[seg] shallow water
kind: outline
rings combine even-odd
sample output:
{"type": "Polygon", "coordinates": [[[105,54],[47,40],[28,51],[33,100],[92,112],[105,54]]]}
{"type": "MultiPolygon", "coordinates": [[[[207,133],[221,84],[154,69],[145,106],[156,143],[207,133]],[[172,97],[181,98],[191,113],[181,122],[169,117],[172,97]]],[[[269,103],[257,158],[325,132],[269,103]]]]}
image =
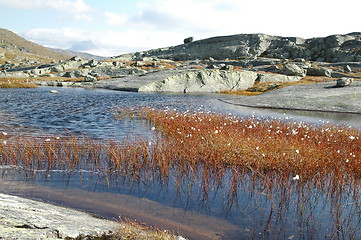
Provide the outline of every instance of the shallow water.
{"type": "MultiPolygon", "coordinates": [[[[321,209],[308,214],[318,213],[307,220],[300,218],[297,209],[297,195],[290,195],[288,207],[281,205],[282,198],[276,199],[280,207],[288,209],[278,213],[282,218],[277,218],[276,210],[271,207],[269,197],[261,193],[262,182],[255,183],[258,190],[251,192],[246,174],[236,199],[229,201],[230,173],[220,183],[209,183],[207,191],[207,199],[204,198],[201,179],[189,178],[182,178],[180,184],[177,180],[176,170],[166,183],[150,178],[140,181],[124,178],[105,179],[101,174],[85,171],[71,173],[58,171],[38,173],[36,179],[23,181],[26,177],[18,174],[16,168],[4,169],[0,191],[28,197],[37,198],[81,209],[110,218],[126,217],[136,219],[161,228],[171,229],[193,239],[216,239],[273,238],[286,239],[290,237],[321,236],[311,231],[306,235],[298,225],[315,224],[325,232],[329,226],[326,220],[332,218],[329,212],[330,208],[322,195],[317,199],[306,201],[311,209],[321,209]]],[[[230,105],[216,100],[225,96],[219,95],[151,94],[68,88],[57,88],[58,94],[50,93],[51,87],[32,89],[0,89],[0,131],[7,131],[10,137],[19,135],[32,136],[51,134],[63,134],[67,131],[76,134],[86,134],[98,139],[116,138],[120,140],[128,136],[152,137],[150,125],[140,120],[114,120],[112,111],[113,107],[138,107],[145,106],[163,108],[167,107],[182,110],[193,110],[212,111],[237,115],[279,119],[289,121],[305,121],[313,124],[328,123],[360,127],[361,115],[302,112],[276,111],[248,108],[230,105]]],[[[351,205],[344,209],[344,215],[350,214],[354,210],[351,205]]]]}
{"type": "Polygon", "coordinates": [[[144,122],[118,121],[113,118],[112,108],[117,106],[128,107],[140,107],[144,106],[162,108],[168,107],[180,110],[198,110],[228,113],[244,116],[253,116],[265,118],[275,118],[283,120],[294,120],[315,123],[330,122],[334,124],[342,124],[361,127],[361,115],[353,114],[344,114],[278,110],[256,109],[232,105],[221,102],[217,98],[225,98],[229,96],[215,95],[165,94],[139,93],[102,90],[87,90],[79,88],[57,88],[58,94],[50,93],[51,88],[47,87],[33,89],[0,89],[0,130],[8,130],[23,134],[27,134],[43,132],[44,134],[51,133],[58,134],[68,130],[73,133],[87,134],[99,138],[121,138],[128,135],[141,135],[150,126],[142,125],[144,122]]]}

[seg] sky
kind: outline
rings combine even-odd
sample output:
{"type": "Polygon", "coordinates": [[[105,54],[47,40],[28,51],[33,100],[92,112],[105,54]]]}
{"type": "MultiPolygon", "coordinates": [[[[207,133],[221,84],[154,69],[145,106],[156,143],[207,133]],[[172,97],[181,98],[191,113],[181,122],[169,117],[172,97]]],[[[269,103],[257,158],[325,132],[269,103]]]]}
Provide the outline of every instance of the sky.
{"type": "Polygon", "coordinates": [[[260,33],[288,37],[301,37],[305,38],[322,37],[334,34],[343,34],[361,31],[359,13],[361,2],[357,0],[332,1],[326,0],[304,0],[300,1],[280,0],[0,0],[0,27],[13,31],[26,39],[48,47],[67,49],[71,46],[71,42],[84,41],[91,41],[98,47],[91,52],[99,55],[112,56],[128,52],[133,52],[178,45],[183,43],[183,39],[192,36],[196,40],[217,36],[250,33],[260,33]]]}

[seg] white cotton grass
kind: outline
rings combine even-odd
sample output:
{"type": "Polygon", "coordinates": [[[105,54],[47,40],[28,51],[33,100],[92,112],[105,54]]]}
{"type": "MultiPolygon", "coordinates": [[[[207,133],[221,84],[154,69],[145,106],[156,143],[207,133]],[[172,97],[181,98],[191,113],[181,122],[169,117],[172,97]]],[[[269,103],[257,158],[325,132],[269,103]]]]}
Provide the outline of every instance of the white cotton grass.
{"type": "Polygon", "coordinates": [[[300,179],[300,177],[297,173],[292,179],[296,181],[300,179]]]}

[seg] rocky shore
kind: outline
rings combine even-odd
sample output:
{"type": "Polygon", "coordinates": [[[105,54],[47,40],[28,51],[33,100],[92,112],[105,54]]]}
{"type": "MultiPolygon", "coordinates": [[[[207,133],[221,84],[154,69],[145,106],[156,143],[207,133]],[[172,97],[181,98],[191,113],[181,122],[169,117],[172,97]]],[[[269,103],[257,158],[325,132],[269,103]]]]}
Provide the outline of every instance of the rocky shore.
{"type": "Polygon", "coordinates": [[[4,194],[0,194],[0,239],[12,240],[13,239],[31,240],[38,239],[94,239],[112,234],[121,228],[121,224],[116,222],[98,218],[90,215],[86,213],[67,208],[57,206],[41,202],[4,194]]]}
{"type": "MultiPolygon", "coordinates": [[[[221,100],[231,104],[260,108],[290,109],[297,110],[339,112],[361,114],[361,51],[361,33],[352,33],[344,35],[334,35],[323,38],[304,39],[300,38],[272,36],[264,34],[244,34],[211,38],[197,41],[189,37],[182,45],[123,55],[104,60],[87,60],[77,57],[44,64],[21,64],[7,61],[0,65],[0,78],[9,81],[20,79],[36,83],[41,86],[99,88],[125,91],[195,93],[220,93],[228,91],[247,91],[264,83],[271,85],[268,90],[283,83],[293,83],[305,80],[316,79],[314,84],[297,85],[266,92],[256,96],[240,96],[221,100]],[[337,87],[336,81],[344,76],[353,80],[349,86],[337,87]]],[[[97,218],[85,213],[40,202],[7,195],[0,193],[0,239],[90,239],[110,234],[120,228],[121,224],[111,221],[97,218]]],[[[6,55],[0,53],[0,59],[6,55]]]]}
{"type": "Polygon", "coordinates": [[[297,110],[310,111],[331,112],[361,114],[361,82],[353,82],[352,85],[343,88],[335,87],[335,82],[324,82],[326,83],[321,83],[301,85],[297,85],[272,91],[255,96],[243,96],[236,98],[228,99],[222,101],[232,104],[250,107],[260,108],[281,109],[297,110]]]}
{"type": "Polygon", "coordinates": [[[0,66],[0,78],[20,78],[45,86],[102,88],[127,91],[160,92],[207,93],[246,90],[256,84],[266,82],[276,83],[281,82],[295,82],[307,77],[317,76],[327,80],[345,77],[360,79],[361,59],[361,33],[352,33],[344,35],[334,35],[323,38],[304,39],[291,37],[282,37],[263,34],[243,34],[218,37],[195,41],[191,37],[183,44],[177,46],[127,54],[103,60],[86,60],[79,57],[74,57],[65,61],[53,62],[47,64],[26,66],[8,62],[0,66]]]}

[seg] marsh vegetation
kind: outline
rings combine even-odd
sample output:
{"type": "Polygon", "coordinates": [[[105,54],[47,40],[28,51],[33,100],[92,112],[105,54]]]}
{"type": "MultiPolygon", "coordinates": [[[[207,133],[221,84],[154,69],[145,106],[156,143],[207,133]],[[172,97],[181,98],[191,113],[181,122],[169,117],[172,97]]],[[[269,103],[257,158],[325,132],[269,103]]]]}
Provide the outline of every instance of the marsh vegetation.
{"type": "Polygon", "coordinates": [[[4,132],[0,134],[0,159],[3,171],[13,171],[19,177],[27,179],[48,178],[56,171],[68,176],[86,174],[95,178],[97,182],[110,188],[129,181],[151,188],[155,185],[160,185],[166,189],[172,188],[178,198],[210,208],[209,203],[217,202],[218,213],[242,228],[242,235],[251,238],[275,237],[283,239],[288,237],[305,238],[320,238],[357,239],[360,235],[360,220],[361,134],[359,130],[348,127],[338,127],[330,125],[312,125],[297,121],[280,121],[256,118],[248,118],[210,112],[146,108],[133,109],[127,108],[114,108],[114,116],[118,121],[133,120],[147,122],[152,133],[149,137],[140,137],[121,140],[99,140],[88,137],[71,135],[22,138],[4,132]]]}

